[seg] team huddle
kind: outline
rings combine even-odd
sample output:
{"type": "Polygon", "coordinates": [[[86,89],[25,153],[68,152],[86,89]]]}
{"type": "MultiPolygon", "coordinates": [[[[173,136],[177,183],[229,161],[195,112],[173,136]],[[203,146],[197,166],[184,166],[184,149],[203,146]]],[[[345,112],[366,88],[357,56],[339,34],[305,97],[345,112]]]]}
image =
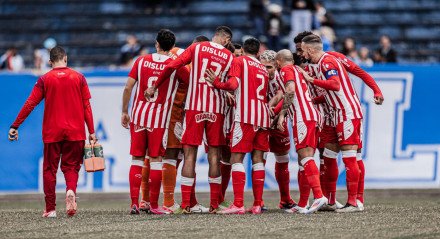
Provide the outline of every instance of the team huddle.
{"type": "Polygon", "coordinates": [[[130,129],[132,163],[129,174],[131,203],[130,214],[138,214],[142,211],[158,214],[214,213],[219,214],[260,214],[266,209],[263,198],[266,156],[269,151],[275,155],[275,176],[279,186],[280,197],[279,208],[288,213],[312,213],[316,211],[359,212],[364,210],[364,184],[365,170],[362,158],[362,110],[360,102],[348,73],[358,76],[373,90],[375,104],[382,104],[384,98],[379,88],[371,76],[342,54],[335,52],[324,52],[320,37],[310,32],[303,32],[295,36],[296,54],[286,49],[278,52],[267,50],[259,54],[260,42],[252,37],[244,41],[242,46],[231,42],[233,33],[227,26],[219,26],[210,42],[206,36],[196,36],[192,45],[185,49],[175,47],[176,36],[169,30],[163,29],[158,32],[155,47],[158,52],[137,58],[131,70],[123,94],[121,123],[123,127],[130,129]],[[198,203],[195,191],[197,151],[201,145],[205,148],[209,164],[210,205],[205,207],[198,203]],[[298,203],[291,198],[289,186],[290,179],[289,164],[290,137],[287,124],[291,121],[294,144],[298,157],[298,180],[300,195],[298,203]],[[336,202],[336,185],[339,174],[337,160],[340,151],[345,166],[348,197],[346,205],[336,202]],[[252,165],[252,185],[254,200],[252,207],[244,209],[244,193],[246,174],[243,163],[246,153],[251,153],[252,165]],[[181,205],[174,199],[177,171],[183,162],[181,174],[181,205]],[[232,177],[233,203],[225,202],[225,193],[232,177]],[[315,150],[319,151],[321,162],[319,167],[314,163],[315,150]],[[161,187],[163,191],[163,205],[158,203],[161,187]],[[130,113],[129,104],[133,89],[135,91],[130,113]],[[309,204],[310,190],[314,200],[309,204]]]}

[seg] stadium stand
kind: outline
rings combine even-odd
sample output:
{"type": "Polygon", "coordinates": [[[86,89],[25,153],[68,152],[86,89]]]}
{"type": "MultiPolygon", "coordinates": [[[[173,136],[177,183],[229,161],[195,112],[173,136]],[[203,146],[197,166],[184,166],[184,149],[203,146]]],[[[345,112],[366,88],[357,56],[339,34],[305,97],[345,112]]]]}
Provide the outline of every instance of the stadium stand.
{"type": "MultiPolygon", "coordinates": [[[[4,52],[11,45],[17,46],[24,58],[27,66],[32,66],[33,50],[42,47],[42,42],[48,37],[53,37],[68,50],[72,66],[106,66],[118,63],[119,51],[127,34],[135,33],[144,45],[151,46],[154,41],[155,32],[160,28],[167,27],[173,30],[178,37],[178,45],[187,47],[195,35],[209,34],[215,26],[223,24],[231,26],[234,30],[234,39],[238,40],[252,29],[248,17],[248,2],[241,0],[220,1],[216,0],[190,1],[187,14],[147,15],[142,7],[129,0],[90,0],[86,1],[76,0],[39,0],[35,1],[17,0],[1,0],[0,8],[0,52],[4,52]]],[[[326,8],[335,15],[336,25],[335,29],[339,41],[348,36],[355,36],[358,45],[366,46],[372,50],[376,48],[381,34],[388,34],[391,38],[394,46],[399,53],[399,59],[408,62],[439,62],[440,44],[435,42],[440,34],[440,4],[435,0],[412,0],[390,1],[375,0],[365,1],[325,0],[326,8]]],[[[284,17],[289,24],[289,13],[285,10],[284,17]]]]}

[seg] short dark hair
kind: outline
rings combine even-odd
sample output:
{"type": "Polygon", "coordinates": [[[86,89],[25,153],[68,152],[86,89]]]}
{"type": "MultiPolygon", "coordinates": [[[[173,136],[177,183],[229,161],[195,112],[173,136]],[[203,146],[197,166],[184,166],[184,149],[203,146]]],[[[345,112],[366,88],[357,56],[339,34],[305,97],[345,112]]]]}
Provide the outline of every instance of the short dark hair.
{"type": "Polygon", "coordinates": [[[254,55],[258,54],[260,47],[260,41],[252,36],[244,41],[243,48],[244,52],[254,55]]]}
{"type": "Polygon", "coordinates": [[[61,47],[60,46],[56,46],[50,50],[50,61],[54,63],[57,62],[61,61],[67,55],[65,50],[61,47]]]}
{"type": "Polygon", "coordinates": [[[215,31],[215,35],[224,34],[228,35],[232,40],[233,35],[232,32],[232,31],[229,27],[225,26],[221,26],[217,27],[215,31]]]}
{"type": "Polygon", "coordinates": [[[322,44],[322,41],[320,37],[314,34],[307,36],[302,39],[302,43],[303,42],[307,44],[318,44],[316,43],[322,44]]]}
{"type": "Polygon", "coordinates": [[[298,66],[302,64],[303,62],[304,64],[303,59],[300,55],[299,55],[296,53],[291,53],[293,54],[294,64],[294,65],[298,65],[298,66]]]}
{"type": "Polygon", "coordinates": [[[235,48],[236,49],[241,49],[242,48],[241,44],[237,43],[233,43],[233,45],[235,48]]]}
{"type": "Polygon", "coordinates": [[[174,34],[171,30],[167,29],[161,29],[158,33],[156,39],[159,45],[162,50],[167,51],[171,50],[174,46],[175,44],[176,38],[174,34]]]}
{"type": "Polygon", "coordinates": [[[201,42],[210,41],[209,38],[203,35],[198,35],[200,36],[195,37],[193,41],[193,43],[201,42]]]}
{"type": "Polygon", "coordinates": [[[310,31],[304,31],[300,33],[294,38],[294,43],[297,44],[297,43],[301,43],[303,38],[310,35],[312,35],[314,34],[310,31]]]}
{"type": "Polygon", "coordinates": [[[230,43],[229,43],[224,47],[226,48],[232,53],[234,53],[236,48],[235,49],[234,44],[230,43]]]}

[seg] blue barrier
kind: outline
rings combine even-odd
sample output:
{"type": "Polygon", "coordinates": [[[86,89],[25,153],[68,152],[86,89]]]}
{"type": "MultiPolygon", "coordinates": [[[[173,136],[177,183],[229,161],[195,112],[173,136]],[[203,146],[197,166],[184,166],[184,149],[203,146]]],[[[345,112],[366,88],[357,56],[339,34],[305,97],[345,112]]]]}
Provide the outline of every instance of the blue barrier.
{"type": "MultiPolygon", "coordinates": [[[[439,121],[440,109],[435,103],[438,98],[440,65],[419,66],[415,65],[379,65],[367,70],[374,76],[385,95],[384,105],[379,107],[373,104],[371,91],[357,79],[353,79],[364,108],[364,147],[363,153],[367,170],[366,187],[373,188],[405,188],[438,187],[440,183],[439,175],[440,129],[439,121]]],[[[7,131],[38,78],[30,74],[0,74],[0,80],[3,86],[0,90],[1,114],[0,129],[3,133],[0,139],[0,192],[33,192],[42,190],[41,177],[42,154],[41,125],[43,113],[42,103],[36,108],[20,128],[20,140],[12,143],[7,140],[7,131]]],[[[94,110],[97,133],[104,146],[107,160],[107,168],[104,173],[86,174],[81,170],[79,189],[83,191],[128,191],[128,170],[130,157],[128,153],[129,135],[119,124],[121,104],[120,100],[127,73],[126,71],[95,70],[84,73],[87,77],[92,94],[92,105],[94,110]]],[[[198,161],[198,186],[200,190],[207,190],[207,161],[201,152],[198,161]]],[[[273,173],[274,156],[268,156],[266,188],[273,189],[277,188],[273,173]]],[[[292,187],[296,187],[296,163],[290,163],[292,187]]],[[[339,186],[344,185],[345,176],[344,168],[341,164],[339,186]]],[[[63,183],[62,173],[57,177],[60,190],[63,183]]],[[[295,160],[296,155],[293,149],[291,153],[292,162],[295,160]]]]}

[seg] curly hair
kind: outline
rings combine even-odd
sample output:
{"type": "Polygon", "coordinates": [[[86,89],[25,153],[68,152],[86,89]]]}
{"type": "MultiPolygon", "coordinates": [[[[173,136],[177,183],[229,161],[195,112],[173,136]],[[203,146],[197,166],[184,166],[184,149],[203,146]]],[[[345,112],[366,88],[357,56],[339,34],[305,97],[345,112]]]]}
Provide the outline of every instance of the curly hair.
{"type": "Polygon", "coordinates": [[[265,50],[260,56],[260,60],[263,60],[269,62],[274,62],[277,54],[275,51],[271,50],[265,50]]]}

